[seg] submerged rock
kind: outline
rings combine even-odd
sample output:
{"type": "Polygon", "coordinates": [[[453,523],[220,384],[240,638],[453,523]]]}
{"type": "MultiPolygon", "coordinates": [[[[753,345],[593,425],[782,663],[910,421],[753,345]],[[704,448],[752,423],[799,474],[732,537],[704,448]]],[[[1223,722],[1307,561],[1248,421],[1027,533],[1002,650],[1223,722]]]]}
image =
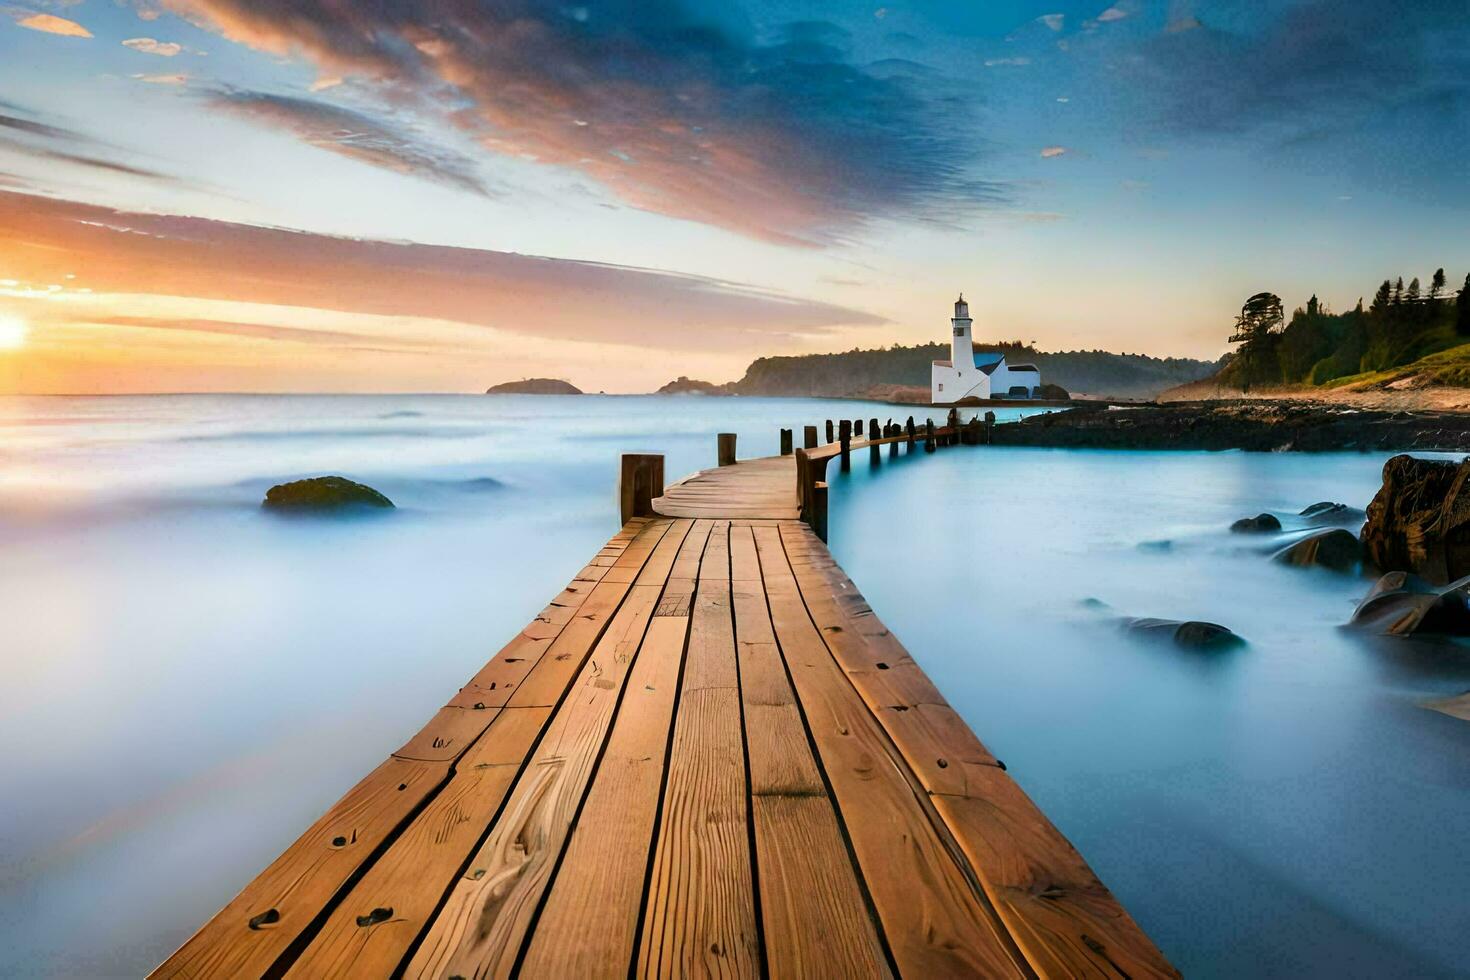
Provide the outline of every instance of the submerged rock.
{"type": "Polygon", "coordinates": [[[1130,618],[1122,621],[1121,625],[1124,631],[1132,635],[1153,639],[1170,641],[1177,646],[1188,649],[1207,650],[1224,649],[1244,644],[1244,640],[1228,628],[1218,624],[1201,621],[1180,621],[1151,618],[1130,618]]]}
{"type": "Polygon", "coordinates": [[[1311,505],[1300,512],[1299,516],[1305,518],[1308,524],[1348,523],[1360,520],[1364,517],[1364,512],[1358,509],[1339,502],[1322,501],[1311,505]]]}
{"type": "Polygon", "coordinates": [[[294,481],[274,486],[267,492],[262,507],[273,510],[319,512],[354,507],[394,508],[393,502],[375,489],[339,476],[325,476],[294,481]]]}
{"type": "Polygon", "coordinates": [[[1470,577],[1461,579],[1447,586],[1436,586],[1411,573],[1393,570],[1381,577],[1354,611],[1350,624],[1356,628],[1389,636],[1405,636],[1420,633],[1455,635],[1470,635],[1470,597],[1466,591],[1470,586],[1470,577]]]}
{"type": "Polygon", "coordinates": [[[1446,583],[1470,573],[1470,492],[1463,491],[1470,472],[1470,458],[1459,462],[1419,459],[1401,454],[1388,460],[1383,467],[1383,484],[1368,507],[1362,539],[1368,558],[1380,569],[1412,572],[1434,583],[1446,583]]]}
{"type": "Polygon", "coordinates": [[[1363,557],[1363,547],[1357,537],[1350,532],[1340,528],[1312,533],[1275,554],[1272,559],[1283,564],[1301,567],[1319,566],[1338,571],[1349,571],[1359,564],[1363,557]]]}
{"type": "Polygon", "coordinates": [[[1242,518],[1232,523],[1230,530],[1235,533],[1260,533],[1280,531],[1282,527],[1279,519],[1269,513],[1262,513],[1254,517],[1242,518]]]}
{"type": "Polygon", "coordinates": [[[1470,691],[1455,697],[1432,700],[1422,703],[1424,707],[1470,722],[1470,691]]]}

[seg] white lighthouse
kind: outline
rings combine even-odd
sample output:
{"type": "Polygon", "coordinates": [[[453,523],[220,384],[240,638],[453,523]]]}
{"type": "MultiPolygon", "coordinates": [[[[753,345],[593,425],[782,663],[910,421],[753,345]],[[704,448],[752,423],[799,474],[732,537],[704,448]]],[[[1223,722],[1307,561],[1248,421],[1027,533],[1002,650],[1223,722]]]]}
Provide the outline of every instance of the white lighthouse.
{"type": "Polygon", "coordinates": [[[1041,384],[1039,370],[1032,364],[1008,365],[1004,354],[999,352],[974,353],[972,323],[967,303],[961,293],[954,305],[954,314],[952,318],[952,352],[950,361],[932,361],[931,374],[931,399],[934,404],[952,404],[965,400],[1028,399],[1036,397],[1041,384]]]}

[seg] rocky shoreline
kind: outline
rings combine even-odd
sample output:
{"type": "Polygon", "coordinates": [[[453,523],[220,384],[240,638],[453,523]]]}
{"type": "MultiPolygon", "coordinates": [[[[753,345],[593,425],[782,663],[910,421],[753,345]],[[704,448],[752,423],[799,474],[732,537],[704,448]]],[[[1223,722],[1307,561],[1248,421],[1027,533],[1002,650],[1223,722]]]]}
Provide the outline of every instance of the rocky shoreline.
{"type": "Polygon", "coordinates": [[[1470,451],[1470,414],[1441,411],[1399,411],[1360,409],[1301,401],[1238,401],[1179,402],[1122,407],[1095,404],[1028,418],[1018,423],[993,426],[992,444],[1084,448],[1280,451],[1470,451]]]}

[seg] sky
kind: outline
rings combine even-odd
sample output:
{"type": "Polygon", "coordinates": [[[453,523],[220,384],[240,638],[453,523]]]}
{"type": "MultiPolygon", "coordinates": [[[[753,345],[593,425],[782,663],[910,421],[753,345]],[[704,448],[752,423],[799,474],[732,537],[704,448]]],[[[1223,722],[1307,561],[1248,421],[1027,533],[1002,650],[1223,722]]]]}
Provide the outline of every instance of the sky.
{"type": "Polygon", "coordinates": [[[1045,350],[1092,349],[1213,358],[1225,351],[1233,314],[1247,295],[1269,288],[1293,308],[1314,294],[1345,310],[1387,276],[1465,278],[1470,256],[1470,3],[1408,0],[817,1],[259,0],[0,0],[0,392],[471,391],[522,377],[560,376],[589,391],[648,391],[679,375],[733,381],[755,357],[948,340],[950,303],[963,290],[980,340],[1031,340],[1045,350]]]}

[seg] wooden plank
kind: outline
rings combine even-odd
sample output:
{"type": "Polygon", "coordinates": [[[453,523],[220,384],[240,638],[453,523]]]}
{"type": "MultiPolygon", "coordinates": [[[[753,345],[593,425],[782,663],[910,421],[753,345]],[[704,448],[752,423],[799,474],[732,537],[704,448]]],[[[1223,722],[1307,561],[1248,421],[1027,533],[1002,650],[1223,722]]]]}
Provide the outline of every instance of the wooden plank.
{"type": "Polygon", "coordinates": [[[945,836],[918,799],[906,762],[839,669],[807,613],[776,528],[754,528],[774,629],[862,874],[900,973],[916,976],[1026,976],[1030,973],[995,913],[951,853],[945,836]]]}
{"type": "MultiPolygon", "coordinates": [[[[274,862],[154,972],[154,976],[232,976],[262,972],[284,955],[380,848],[400,833],[408,816],[435,793],[451,773],[450,764],[492,720],[498,709],[468,713],[456,707],[457,714],[440,713],[400,751],[427,757],[420,759],[392,757],[351,790],[274,862]],[[434,748],[435,738],[452,737],[453,745],[434,748]]],[[[641,549],[629,553],[629,546],[642,536],[663,535],[668,523],[639,519],[623,527],[603,549],[612,564],[622,561],[642,563],[648,552],[641,549]]],[[[491,660],[491,664],[528,651],[530,626],[491,660]]],[[[567,627],[543,622],[531,624],[545,629],[548,649],[567,627]]],[[[583,603],[592,592],[569,593],[564,590],[554,602],[583,603]]],[[[575,633],[585,636],[587,629],[579,625],[575,633]]]]}
{"type": "MultiPolygon", "coordinates": [[[[627,675],[662,592],[662,584],[633,584],[626,600],[576,678],[576,683],[555,715],[495,824],[430,927],[407,969],[409,975],[509,976],[559,857],[604,744],[627,675]]],[[[677,530],[660,541],[653,564],[670,569],[690,524],[680,521],[677,530]]]]}
{"type": "Polygon", "coordinates": [[[263,974],[315,918],[379,845],[389,838],[410,813],[438,788],[448,774],[448,763],[407,761],[389,758],[353,788],[151,975],[157,978],[231,977],[263,974]]]}
{"type": "Polygon", "coordinates": [[[419,936],[493,819],[551,712],[547,707],[506,708],[459,763],[452,778],[358,882],[286,974],[293,977],[353,976],[388,976],[397,970],[412,943],[419,936]]]}
{"type": "Polygon", "coordinates": [[[919,777],[996,910],[1033,968],[1042,976],[1173,976],[1177,973],[1061,833],[1044,816],[936,690],[819,541],[803,526],[784,526],[780,529],[804,600],[832,654],[919,777]]]}
{"type": "Polygon", "coordinates": [[[727,523],[714,526],[700,569],[662,807],[642,925],[642,942],[635,971],[640,976],[759,976],[760,966],[747,809],[746,780],[730,597],[727,523]]]}
{"type": "Polygon", "coordinates": [[[769,972],[778,976],[880,977],[889,975],[888,963],[855,872],[834,808],[809,745],[808,734],[787,676],[770,619],[754,538],[750,527],[731,528],[731,574],[742,705],[749,763],[759,898],[769,972]]]}
{"type": "Polygon", "coordinates": [[[673,571],[683,573],[669,579],[638,654],[605,753],[527,949],[521,972],[526,977],[592,977],[625,978],[634,955],[637,930],[666,757],[699,562],[710,532],[710,521],[696,523],[685,540],[673,571]]]}

